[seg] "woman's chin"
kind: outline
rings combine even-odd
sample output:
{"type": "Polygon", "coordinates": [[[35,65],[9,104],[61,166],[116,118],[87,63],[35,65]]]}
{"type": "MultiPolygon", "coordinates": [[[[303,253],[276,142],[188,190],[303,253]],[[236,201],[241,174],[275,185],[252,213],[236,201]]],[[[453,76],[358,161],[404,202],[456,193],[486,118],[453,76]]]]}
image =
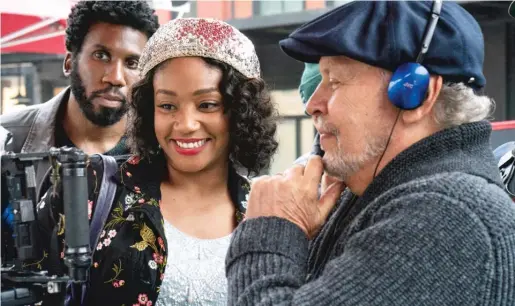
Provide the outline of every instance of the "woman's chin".
{"type": "Polygon", "coordinates": [[[206,168],[207,168],[210,162],[204,158],[195,158],[178,156],[175,156],[170,159],[169,157],[169,163],[173,169],[180,172],[193,174],[192,173],[200,172],[206,168]]]}
{"type": "Polygon", "coordinates": [[[206,168],[204,165],[183,165],[185,164],[178,166],[174,166],[173,168],[178,171],[184,173],[192,174],[201,172],[203,170],[206,168]]]}

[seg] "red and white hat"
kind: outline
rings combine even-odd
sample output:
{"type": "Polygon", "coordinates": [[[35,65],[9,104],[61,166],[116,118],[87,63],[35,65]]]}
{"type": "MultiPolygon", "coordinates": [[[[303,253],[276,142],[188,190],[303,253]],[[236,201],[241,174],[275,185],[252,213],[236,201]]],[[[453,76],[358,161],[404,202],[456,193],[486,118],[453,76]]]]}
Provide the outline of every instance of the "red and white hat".
{"type": "Polygon", "coordinates": [[[223,62],[231,66],[248,78],[260,78],[260,64],[253,44],[247,37],[234,27],[220,20],[205,18],[180,18],[171,21],[161,26],[149,40],[144,49],[140,58],[139,64],[140,74],[143,77],[152,69],[161,63],[171,58],[195,56],[210,58],[223,62]]]}

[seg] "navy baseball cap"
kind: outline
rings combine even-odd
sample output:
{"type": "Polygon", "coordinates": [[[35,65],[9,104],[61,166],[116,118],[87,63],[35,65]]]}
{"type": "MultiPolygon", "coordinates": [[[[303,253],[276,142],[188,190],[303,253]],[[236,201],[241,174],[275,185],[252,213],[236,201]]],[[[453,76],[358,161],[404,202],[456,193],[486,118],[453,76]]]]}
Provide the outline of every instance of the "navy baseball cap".
{"type": "MultiPolygon", "coordinates": [[[[342,55],[392,72],[403,63],[415,62],[420,49],[426,26],[431,15],[433,1],[355,1],[340,6],[303,25],[279,43],[282,50],[293,59],[309,63],[318,63],[321,57],[342,55]]],[[[483,34],[478,23],[465,9],[456,3],[448,1],[443,1],[440,17],[427,53],[422,63],[431,74],[441,75],[445,82],[463,82],[478,91],[485,86],[486,80],[483,74],[484,50],[483,34]]]]}

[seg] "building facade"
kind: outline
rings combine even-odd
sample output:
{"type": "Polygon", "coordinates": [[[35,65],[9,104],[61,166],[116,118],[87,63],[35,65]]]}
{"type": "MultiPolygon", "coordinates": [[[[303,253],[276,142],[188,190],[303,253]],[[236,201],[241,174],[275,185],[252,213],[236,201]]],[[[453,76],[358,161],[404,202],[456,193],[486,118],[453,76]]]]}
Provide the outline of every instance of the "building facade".
{"type": "MultiPolygon", "coordinates": [[[[279,49],[278,42],[302,24],[315,18],[323,13],[350,1],[326,0],[274,0],[181,1],[153,0],[154,4],[158,9],[161,24],[176,17],[210,17],[224,20],[241,30],[254,42],[261,63],[263,76],[272,91],[272,96],[279,109],[282,118],[278,131],[280,147],[269,172],[276,173],[285,169],[299,156],[310,151],[314,135],[314,129],[310,119],[306,116],[297,90],[304,65],[288,57],[279,49]]],[[[483,31],[485,42],[485,59],[484,72],[487,79],[486,94],[492,97],[497,103],[493,121],[515,120],[515,20],[508,15],[509,1],[459,1],[477,20],[483,31]]],[[[68,85],[68,80],[62,76],[62,61],[65,54],[7,53],[2,52],[2,113],[24,106],[19,104],[14,98],[20,93],[28,98],[27,104],[41,103],[47,100],[68,85]]]]}

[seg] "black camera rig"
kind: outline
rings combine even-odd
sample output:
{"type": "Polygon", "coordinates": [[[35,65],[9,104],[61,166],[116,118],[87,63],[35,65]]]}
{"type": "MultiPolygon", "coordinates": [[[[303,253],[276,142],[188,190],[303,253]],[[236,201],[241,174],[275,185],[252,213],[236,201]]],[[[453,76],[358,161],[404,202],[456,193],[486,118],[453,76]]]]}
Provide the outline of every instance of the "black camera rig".
{"type": "Polygon", "coordinates": [[[2,201],[8,200],[12,206],[12,212],[14,216],[12,244],[3,245],[2,265],[1,272],[2,286],[1,301],[3,305],[31,305],[54,295],[56,301],[63,299],[63,290],[68,282],[79,283],[87,281],[91,259],[91,250],[89,244],[89,223],[87,210],[88,192],[87,174],[86,167],[88,160],[88,156],[77,148],[51,148],[49,152],[33,153],[3,153],[1,157],[3,193],[7,192],[8,196],[3,197],[2,201]],[[28,269],[25,263],[36,259],[37,209],[35,163],[46,159],[52,164],[51,182],[55,187],[60,179],[62,186],[62,197],[64,206],[66,242],[64,261],[68,269],[68,275],[61,276],[49,275],[47,271],[34,272],[28,269]]]}

